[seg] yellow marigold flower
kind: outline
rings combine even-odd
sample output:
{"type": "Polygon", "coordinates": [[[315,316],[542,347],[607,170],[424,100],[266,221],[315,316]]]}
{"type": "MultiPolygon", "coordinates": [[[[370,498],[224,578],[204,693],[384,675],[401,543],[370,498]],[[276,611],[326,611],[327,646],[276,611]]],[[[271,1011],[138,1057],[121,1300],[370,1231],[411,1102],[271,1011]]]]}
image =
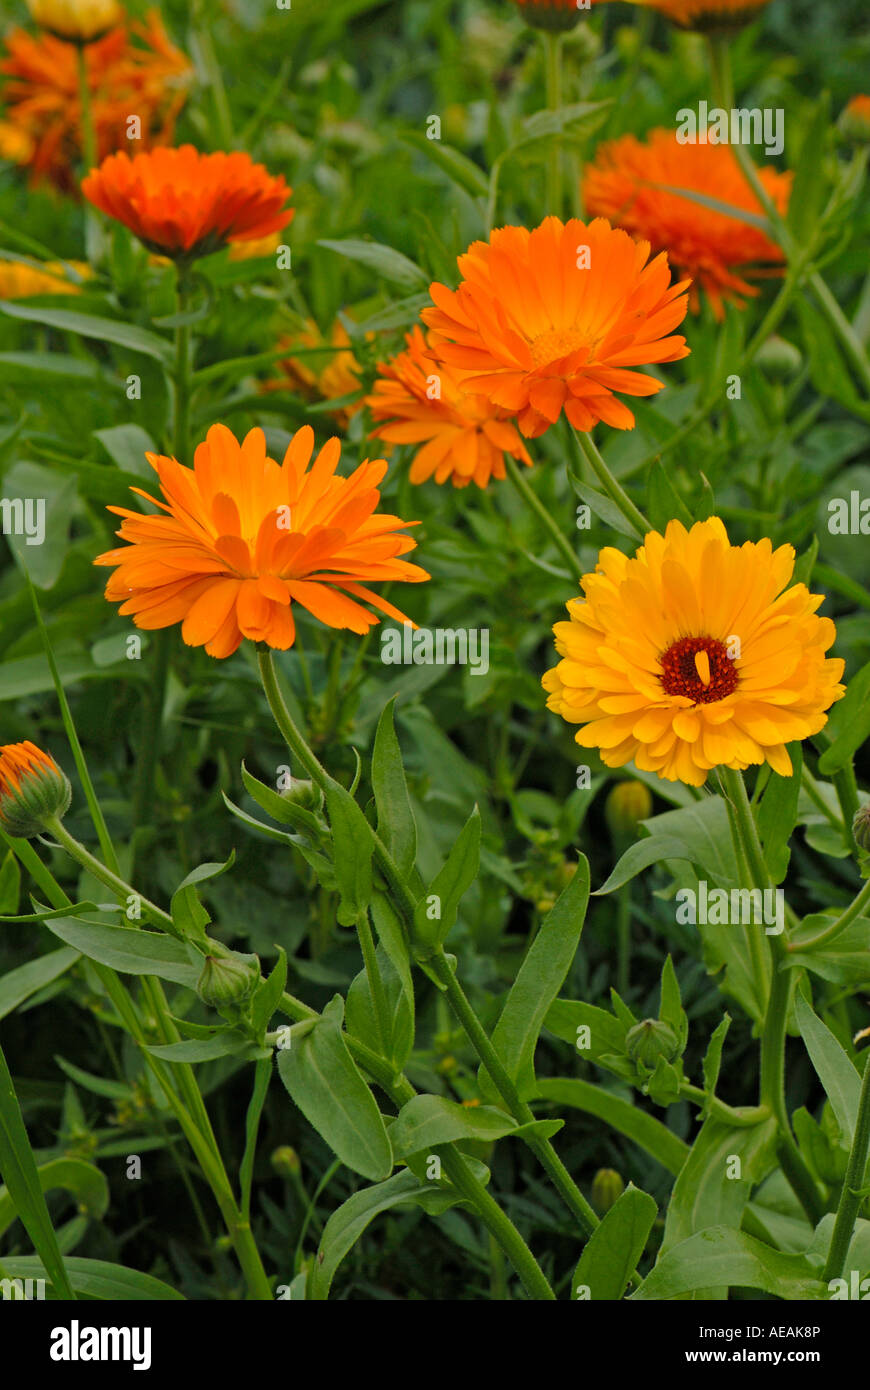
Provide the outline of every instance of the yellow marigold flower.
{"type": "Polygon", "coordinates": [[[505,452],[531,466],[531,459],[513,422],[484,396],[465,390],[463,384],[472,373],[440,362],[433,334],[428,342],[417,325],[406,337],[407,349],[387,364],[379,364],[379,377],[366,401],[375,420],[385,421],[371,435],[393,443],[412,443],[420,445],[411,464],[410,480],[420,484],[434,475],[436,484],[450,480],[457,489],[473,482],[483,489],[492,478],[505,478],[505,452]]]}
{"type": "Polygon", "coordinates": [[[582,577],[584,596],[568,602],[569,621],[555,625],[556,648],[562,660],[542,678],[550,709],[580,727],[575,739],[583,748],[597,748],[606,766],[635,765],[666,780],[701,786],[713,767],[739,769],[766,762],[778,773],[791,776],[792,766],[785,744],[814,735],[826,724],[828,708],[843,695],[843,660],[824,657],[837,636],[832,620],[815,615],[823,599],[799,583],[789,586],[796,554],[790,544],[774,549],[769,539],[732,546],[718,516],[687,528],[672,520],[663,535],[651,530],[632,559],[610,547],[601,550],[596,571],[582,577]]]}
{"type": "MultiPolygon", "coordinates": [[[[277,346],[287,349],[288,355],[277,364],[284,376],[264,383],[264,391],[293,389],[309,402],[338,400],[359,392],[361,368],[353,352],[349,334],[340,320],[336,319],[327,338],[313,321],[307,321],[303,330],[298,334],[282,338],[277,346]],[[293,354],[301,349],[316,350],[299,358],[293,354]]],[[[364,404],[362,398],[328,413],[345,429],[364,404]]]]}
{"type": "Polygon", "coordinates": [[[27,132],[11,122],[0,120],[0,159],[17,164],[27,164],[32,157],[34,150],[34,141],[27,132]]]}
{"type": "Polygon", "coordinates": [[[41,27],[61,38],[77,41],[88,42],[100,37],[124,19],[125,11],[117,0],[27,0],[28,8],[33,19],[41,27]]]}
{"type": "Polygon", "coordinates": [[[50,756],[29,741],[0,747],[0,823],[9,835],[21,838],[29,838],[42,834],[53,818],[62,818],[71,802],[71,786],[65,775],[50,756]]]}
{"type": "Polygon", "coordinates": [[[89,265],[78,262],[47,262],[41,269],[21,262],[0,260],[0,298],[9,300],[47,294],[75,294],[80,292],[80,286],[68,276],[68,268],[72,269],[84,278],[91,274],[89,265]]]}
{"type": "MultiPolygon", "coordinates": [[[[763,210],[745,180],[733,150],[725,144],[679,143],[675,131],[656,129],[641,141],[631,134],[601,145],[585,173],[585,195],[588,209],[650,243],[653,252],[666,250],[673,265],[693,281],[689,299],[697,310],[699,287],[706,293],[716,318],[724,318],[723,299],[741,305],[740,295],[754,296],[759,292],[746,276],[780,272],[784,258],[781,249],[761,230],[671,190],[683,189],[713,198],[761,217],[763,210]]],[[[767,167],[757,171],[762,184],[782,215],[787,210],[792,184],[792,174],[767,167]]]]}
{"type": "Polygon", "coordinates": [[[281,243],[281,235],[278,231],[260,238],[246,241],[231,243],[229,250],[229,260],[234,262],[245,261],[251,259],[273,256],[281,243]]]}

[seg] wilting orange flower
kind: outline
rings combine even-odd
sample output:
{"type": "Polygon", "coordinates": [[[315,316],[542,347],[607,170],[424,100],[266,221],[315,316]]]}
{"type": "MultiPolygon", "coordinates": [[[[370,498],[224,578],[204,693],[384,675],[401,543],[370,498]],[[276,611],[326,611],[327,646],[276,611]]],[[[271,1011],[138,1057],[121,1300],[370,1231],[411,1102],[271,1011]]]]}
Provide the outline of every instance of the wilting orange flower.
{"type": "MultiPolygon", "coordinates": [[[[98,156],[102,159],[114,149],[129,147],[130,120],[136,118],[141,123],[139,149],[171,141],[176,117],[186,99],[186,88],[193,70],[186,56],[170,42],[157,11],[150,12],[144,24],[133,23],[119,27],[84,48],[98,156]]],[[[49,180],[65,192],[76,192],[83,145],[77,46],[46,34],[35,36],[17,29],[5,39],[6,51],[0,69],[7,77],[3,92],[7,118],[32,142],[32,153],[27,159],[33,181],[49,180]]]]}
{"type": "Polygon", "coordinates": [[[75,294],[80,292],[80,286],[69,276],[69,268],[83,278],[90,277],[91,271],[87,264],[79,262],[47,262],[40,268],[23,263],[0,259],[0,299],[15,299],[47,294],[75,294]]]}
{"type": "MultiPolygon", "coordinates": [[[[284,376],[262,383],[265,391],[294,390],[310,402],[338,400],[359,392],[361,367],[352,350],[350,336],[340,320],[335,319],[328,341],[313,321],[308,321],[301,333],[280,339],[278,347],[287,349],[288,356],[276,364],[284,376]],[[318,350],[302,357],[293,355],[301,349],[318,350]],[[335,350],[330,353],[319,351],[330,347],[335,350]]],[[[364,401],[360,399],[329,412],[344,430],[362,407],[364,401]]]]}
{"type": "Polygon", "coordinates": [[[573,426],[586,432],[601,420],[618,428],[632,428],[635,416],[613,393],[647,397],[662,389],[662,382],[628,369],[640,365],[678,360],[689,353],[683,336],[668,336],[686,315],[688,282],[671,285],[667,256],[661,255],[647,265],[650,249],[600,218],[586,225],[574,218],[565,224],[550,216],[536,230],[509,226],[492,232],[489,242],[476,241],[458,261],[463,280],[456,292],[437,282],[429,288],[436,307],[424,310],[421,318],[448,341],[439,346],[439,357],[448,364],[469,371],[463,388],[486,396],[490,402],[517,416],[522,435],[538,437],[564,413],[573,426]]]}
{"type": "Polygon", "coordinates": [[[62,818],[69,807],[71,799],[71,786],[65,775],[50,756],[30,741],[0,747],[0,825],[13,837],[28,838],[39,835],[53,817],[62,818]]]}
{"type": "Polygon", "coordinates": [[[124,10],[117,0],[27,0],[28,8],[36,23],[60,37],[87,42],[99,37],[124,19],[124,10]]]}
{"type": "Polygon", "coordinates": [[[786,745],[818,733],[827,722],[827,709],[843,695],[843,660],[824,657],[837,635],[832,620],[815,615],[824,597],[812,594],[804,584],[790,584],[796,555],[791,544],[774,549],[770,540],[731,546],[723,521],[713,517],[690,528],[672,520],[663,535],[651,530],[632,559],[610,546],[601,551],[596,570],[580,580],[584,595],[567,603],[570,621],[555,625],[556,648],[563,660],[543,677],[549,708],[580,728],[575,739],[582,748],[597,749],[606,766],[634,765],[667,780],[702,785],[712,767],[739,769],[766,762],[783,777],[794,771],[786,745]]]}
{"type": "Polygon", "coordinates": [[[152,252],[187,260],[213,253],[231,242],[259,239],[288,225],[295,213],[283,207],[291,192],[282,175],[275,178],[243,152],[202,154],[189,144],[176,149],[160,148],[131,158],[123,152],[110,156],[81,182],[83,195],[100,210],[126,225],[152,252]]]}
{"type": "Polygon", "coordinates": [[[505,478],[505,452],[531,466],[531,460],[514,425],[505,418],[506,412],[492,405],[486,397],[463,390],[463,384],[472,373],[441,362],[431,334],[429,344],[418,326],[406,337],[407,349],[386,364],[379,364],[379,377],[366,401],[375,420],[387,421],[373,432],[373,436],[398,444],[421,444],[411,464],[410,481],[420,484],[433,476],[438,484],[451,480],[454,487],[462,488],[473,482],[484,489],[491,478],[505,478]]]}
{"type": "Polygon", "coordinates": [[[366,584],[394,580],[417,582],[430,578],[422,568],[400,558],[417,544],[400,530],[412,523],[376,511],[380,498],[378,487],[388,467],[384,460],[365,461],[347,479],[334,474],[341,454],[338,438],[328,441],[309,468],[314,445],[313,430],[303,426],[291,440],[281,465],[267,456],[264,432],[253,428],[241,444],[227,427],[215,424],[196,451],[193,470],[170,458],[147,455],[158,475],[165,504],[134,487],[133,491],[159,506],[165,515],[146,515],[116,507],[108,508],[124,518],[118,535],[131,545],[102,554],[94,563],[116,567],[105,593],[141,629],[157,629],[181,623],[183,641],[216,657],[229,657],[245,638],[284,651],[295,642],[294,601],[330,627],[364,633],[378,620],[363,604],[368,603],[401,623],[410,621],[366,584]]]}
{"type": "MultiPolygon", "coordinates": [[[[651,244],[654,251],[666,250],[675,267],[693,278],[692,305],[698,307],[698,288],[705,290],[717,319],[723,317],[723,299],[741,303],[739,296],[759,293],[746,276],[777,273],[784,260],[782,251],[763,231],[670,190],[686,189],[763,217],[763,210],[747,184],[730,145],[679,142],[675,132],[658,128],[643,141],[629,134],[599,147],[594,162],[585,171],[585,197],[590,211],[606,216],[632,234],[651,244]]],[[[759,178],[780,213],[786,212],[793,176],[768,167],[759,169],[759,178]]]]}
{"type": "Polygon", "coordinates": [[[564,31],[573,28],[589,5],[579,5],[577,0],[514,0],[527,23],[539,28],[564,31]]]}
{"type": "Polygon", "coordinates": [[[841,131],[846,138],[858,142],[870,142],[870,95],[859,94],[851,99],[841,114],[838,124],[841,131]]]}

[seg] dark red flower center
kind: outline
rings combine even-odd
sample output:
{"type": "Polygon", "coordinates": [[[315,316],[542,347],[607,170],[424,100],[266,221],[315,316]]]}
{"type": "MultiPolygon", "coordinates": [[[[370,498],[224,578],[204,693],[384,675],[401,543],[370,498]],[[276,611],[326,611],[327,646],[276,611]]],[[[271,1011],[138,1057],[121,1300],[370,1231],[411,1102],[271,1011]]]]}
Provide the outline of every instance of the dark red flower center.
{"type": "Polygon", "coordinates": [[[723,642],[707,637],[686,637],[669,646],[661,658],[662,667],[661,684],[667,694],[687,697],[695,704],[705,704],[721,700],[734,691],[738,683],[738,674],[733,660],[723,642]]]}

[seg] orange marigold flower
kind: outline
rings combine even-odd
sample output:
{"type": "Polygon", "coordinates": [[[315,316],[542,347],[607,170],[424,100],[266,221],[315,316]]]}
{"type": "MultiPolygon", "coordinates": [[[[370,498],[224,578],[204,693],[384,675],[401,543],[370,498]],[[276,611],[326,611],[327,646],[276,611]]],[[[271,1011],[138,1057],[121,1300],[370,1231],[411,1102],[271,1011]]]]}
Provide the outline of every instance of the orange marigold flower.
{"type": "Polygon", "coordinates": [[[89,42],[101,36],[124,19],[125,12],[117,0],[27,0],[28,8],[32,17],[37,24],[60,37],[76,41],[89,42]]]}
{"type": "Polygon", "coordinates": [[[588,432],[599,420],[618,428],[633,428],[635,416],[613,393],[647,397],[661,390],[662,382],[628,369],[640,365],[678,360],[690,352],[682,336],[669,336],[686,315],[688,282],[672,285],[667,257],[661,254],[648,264],[650,244],[636,242],[601,218],[588,223],[549,217],[534,231],[512,226],[492,231],[489,242],[476,241],[458,261],[463,280],[456,292],[437,282],[429,288],[436,307],[422,311],[423,320],[447,340],[438,349],[443,362],[469,371],[463,388],[486,396],[491,403],[518,417],[521,433],[536,438],[558,420],[563,410],[573,426],[588,432]]]}
{"type": "MultiPolygon", "coordinates": [[[[760,229],[700,204],[672,190],[685,189],[763,216],[762,208],[748,186],[733,151],[727,144],[680,143],[674,131],[657,129],[642,142],[631,134],[601,145],[585,173],[585,196],[589,210],[607,217],[657,250],[666,250],[675,267],[692,278],[692,306],[698,308],[698,288],[705,290],[717,319],[723,317],[723,299],[742,304],[739,296],[759,293],[745,276],[776,273],[783,262],[783,251],[760,229]]],[[[787,209],[792,183],[792,174],[767,167],[758,170],[762,184],[781,214],[787,209]]]]}
{"type": "MultiPolygon", "coordinates": [[[[285,377],[273,379],[263,384],[264,391],[294,390],[311,402],[338,400],[359,393],[361,368],[352,350],[351,339],[343,323],[337,318],[331,327],[329,341],[312,320],[307,321],[302,332],[296,335],[283,337],[278,344],[279,348],[286,348],[288,355],[276,364],[285,377]],[[300,357],[295,355],[301,350],[310,350],[300,357]]],[[[360,399],[328,412],[345,430],[352,419],[362,407],[364,401],[360,399]]]]}
{"type": "Polygon", "coordinates": [[[71,803],[71,786],[65,775],[50,756],[29,741],[0,747],[0,824],[9,835],[21,838],[30,838],[43,832],[54,818],[61,819],[71,803]]]}
{"type": "Polygon", "coordinates": [[[417,582],[430,578],[422,568],[400,558],[417,544],[400,530],[412,523],[376,511],[380,498],[378,487],[388,467],[384,460],[365,461],[347,478],[334,475],[340,456],[339,439],[328,440],[310,467],[314,434],[306,425],[293,436],[281,465],[267,456],[264,432],[256,427],[240,443],[226,426],[214,425],[196,451],[193,470],[163,456],[147,455],[158,475],[165,503],[134,487],[133,491],[161,508],[163,515],[146,515],[116,507],[108,508],[124,518],[118,535],[130,545],[100,555],[95,564],[116,567],[105,593],[141,629],[157,629],[181,623],[183,641],[216,657],[229,657],[245,638],[285,651],[295,642],[294,601],[330,627],[364,633],[379,620],[363,605],[367,603],[402,623],[410,620],[366,584],[394,580],[417,582]]]}
{"type": "MultiPolygon", "coordinates": [[[[629,0],[629,2],[644,8],[655,10],[683,27],[706,32],[726,32],[733,31],[755,18],[770,0],[629,0]]],[[[592,5],[604,0],[591,0],[592,5]]]]}
{"type": "Polygon", "coordinates": [[[870,142],[870,95],[859,94],[851,99],[841,114],[838,124],[843,135],[848,139],[858,143],[865,143],[870,142]]]}
{"type": "Polygon", "coordinates": [[[514,0],[526,21],[534,27],[560,31],[565,31],[575,26],[584,11],[588,11],[589,5],[581,0],[514,0]]]}
{"type": "MultiPolygon", "coordinates": [[[[194,70],[186,56],[170,42],[158,12],[150,11],[144,24],[134,23],[117,27],[103,38],[84,47],[98,155],[100,160],[116,149],[129,147],[129,121],[134,115],[140,122],[141,148],[172,140],[175,120],[186,99],[186,88],[194,70]]],[[[66,194],[76,192],[83,145],[77,46],[46,34],[35,36],[17,29],[5,39],[6,55],[0,62],[0,71],[7,76],[3,91],[7,117],[33,144],[27,160],[33,182],[50,181],[66,194]]]]}
{"type": "Polygon", "coordinates": [[[202,154],[189,144],[176,149],[158,148],[131,158],[125,153],[110,155],[97,169],[93,169],[82,182],[82,193],[94,206],[127,226],[151,252],[187,260],[213,253],[229,243],[259,239],[286,226],[295,214],[283,206],[292,192],[282,176],[273,177],[244,152],[202,154]]]}
{"type": "Polygon", "coordinates": [[[90,277],[91,271],[87,264],[79,262],[48,262],[39,267],[19,262],[0,260],[0,299],[15,299],[47,294],[75,294],[80,292],[80,285],[68,275],[70,269],[82,278],[90,277]]]}
{"type": "Polygon", "coordinates": [[[506,418],[506,412],[492,405],[486,396],[463,390],[463,384],[473,373],[448,365],[440,360],[431,334],[428,342],[417,325],[406,337],[407,348],[387,364],[379,364],[379,377],[366,401],[375,420],[385,421],[372,435],[396,444],[419,444],[410,469],[411,482],[422,483],[434,475],[437,484],[450,480],[455,488],[465,487],[472,482],[484,489],[491,478],[505,478],[504,453],[521,460],[528,466],[532,462],[516,428],[506,418]]]}

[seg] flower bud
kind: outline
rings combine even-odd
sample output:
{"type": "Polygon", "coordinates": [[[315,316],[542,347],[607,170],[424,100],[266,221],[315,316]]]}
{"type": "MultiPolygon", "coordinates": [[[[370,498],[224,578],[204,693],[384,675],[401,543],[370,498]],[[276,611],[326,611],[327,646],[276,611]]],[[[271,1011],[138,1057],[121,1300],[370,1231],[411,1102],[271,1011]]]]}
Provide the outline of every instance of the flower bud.
{"type": "Polygon", "coordinates": [[[283,1177],[294,1177],[299,1175],[301,1171],[301,1165],[297,1152],[290,1146],[280,1146],[273,1151],[270,1157],[271,1164],[276,1173],[283,1177]]]}
{"type": "Polygon", "coordinates": [[[290,778],[290,785],[279,792],[283,800],[294,803],[301,809],[319,813],[324,805],[324,796],[321,790],[312,781],[304,779],[290,778]]]}
{"type": "Polygon", "coordinates": [[[197,992],[202,1001],[215,1009],[231,1004],[240,1004],[249,998],[260,979],[260,964],[257,956],[231,952],[225,955],[209,955],[205,957],[205,963],[197,985],[197,992]]]}
{"type": "Polygon", "coordinates": [[[870,803],[866,803],[855,813],[852,824],[852,832],[859,849],[870,852],[870,803]]]}
{"type": "Polygon", "coordinates": [[[803,358],[801,352],[791,343],[775,334],[765,340],[756,356],[756,363],[768,377],[777,380],[785,380],[795,375],[802,366],[803,358]]]}
{"type": "Polygon", "coordinates": [[[575,26],[583,13],[588,10],[588,5],[580,5],[577,0],[515,0],[523,19],[532,27],[554,31],[567,31],[575,26]]]}
{"type": "Polygon", "coordinates": [[[611,790],[605,801],[604,814],[609,829],[614,839],[635,838],[639,823],[651,815],[653,806],[651,793],[645,784],[637,780],[619,781],[611,790]]]}
{"type": "Polygon", "coordinates": [[[670,1062],[676,1057],[679,1047],[677,1035],[669,1025],[658,1019],[646,1019],[631,1028],[626,1035],[626,1050],[630,1058],[639,1065],[653,1070],[659,1058],[664,1057],[665,1061],[670,1062]]]}
{"type": "Polygon", "coordinates": [[[70,805],[72,793],[70,782],[51,757],[29,741],[0,747],[0,823],[9,835],[20,838],[31,838],[43,833],[53,819],[62,819],[70,805]]]}
{"type": "Polygon", "coordinates": [[[861,94],[856,96],[851,99],[842,113],[837,124],[840,132],[845,139],[856,144],[865,144],[870,143],[870,96],[861,94]]]}
{"type": "Polygon", "coordinates": [[[79,42],[90,42],[104,35],[109,30],[123,21],[125,13],[118,0],[27,0],[29,12],[36,23],[59,38],[79,42]]]}
{"type": "Polygon", "coordinates": [[[616,1202],[624,1190],[624,1182],[619,1173],[612,1169],[600,1169],[595,1175],[592,1185],[591,1194],[591,1203],[598,1216],[604,1216],[616,1202]]]}

